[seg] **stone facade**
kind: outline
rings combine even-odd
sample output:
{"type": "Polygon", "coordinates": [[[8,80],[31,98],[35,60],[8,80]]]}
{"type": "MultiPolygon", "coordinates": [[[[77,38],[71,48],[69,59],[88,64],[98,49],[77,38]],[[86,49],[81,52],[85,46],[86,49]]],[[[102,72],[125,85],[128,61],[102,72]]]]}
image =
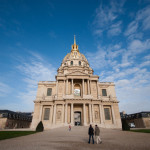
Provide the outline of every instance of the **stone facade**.
{"type": "Polygon", "coordinates": [[[74,43],[72,47],[71,53],[68,53],[63,60],[61,66],[57,69],[56,81],[39,81],[38,86],[37,94],[35,102],[34,100],[35,105],[32,123],[31,128],[35,129],[38,123],[42,121],[45,129],[48,129],[61,126],[68,126],[69,124],[74,125],[79,125],[86,126],[90,124],[96,124],[102,127],[111,128],[121,128],[121,121],[119,112],[118,101],[116,97],[115,88],[114,83],[110,82],[99,82],[99,76],[93,74],[93,69],[90,67],[88,62],[84,55],[79,52],[75,39],[74,38],[74,43]]]}
{"type": "Polygon", "coordinates": [[[0,110],[0,130],[3,129],[11,129],[26,128],[30,128],[31,123],[32,119],[31,113],[27,113],[15,112],[8,110],[0,110]]]}
{"type": "Polygon", "coordinates": [[[126,120],[127,124],[133,123],[134,124],[136,128],[150,128],[150,111],[142,111],[144,112],[140,112],[132,114],[126,114],[123,112],[120,113],[122,121],[125,120],[126,120]]]}

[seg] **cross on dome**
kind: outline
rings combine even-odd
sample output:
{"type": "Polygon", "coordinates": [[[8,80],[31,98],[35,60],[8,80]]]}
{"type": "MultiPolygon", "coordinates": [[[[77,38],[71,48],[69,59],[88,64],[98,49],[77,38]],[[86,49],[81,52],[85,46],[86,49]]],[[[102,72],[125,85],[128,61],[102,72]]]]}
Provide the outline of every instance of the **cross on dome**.
{"type": "Polygon", "coordinates": [[[74,44],[76,44],[76,39],[74,34],[74,44]]]}

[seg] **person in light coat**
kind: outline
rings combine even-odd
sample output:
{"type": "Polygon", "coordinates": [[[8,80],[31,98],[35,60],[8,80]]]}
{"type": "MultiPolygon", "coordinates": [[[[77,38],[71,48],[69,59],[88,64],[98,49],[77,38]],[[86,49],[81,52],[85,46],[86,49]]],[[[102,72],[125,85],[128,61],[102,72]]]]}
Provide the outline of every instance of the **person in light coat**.
{"type": "Polygon", "coordinates": [[[100,130],[98,126],[96,124],[95,127],[95,135],[97,144],[100,143],[101,145],[102,141],[100,137],[100,130]]]}

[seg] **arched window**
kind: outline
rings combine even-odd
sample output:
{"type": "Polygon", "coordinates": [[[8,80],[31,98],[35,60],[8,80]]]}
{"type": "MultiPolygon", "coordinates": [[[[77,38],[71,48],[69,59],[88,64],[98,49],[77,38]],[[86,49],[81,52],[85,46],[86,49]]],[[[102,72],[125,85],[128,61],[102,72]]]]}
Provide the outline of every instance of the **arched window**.
{"type": "Polygon", "coordinates": [[[71,65],[73,65],[73,61],[71,61],[71,65]]]}
{"type": "Polygon", "coordinates": [[[81,65],[81,61],[79,61],[79,67],[81,65]]]}

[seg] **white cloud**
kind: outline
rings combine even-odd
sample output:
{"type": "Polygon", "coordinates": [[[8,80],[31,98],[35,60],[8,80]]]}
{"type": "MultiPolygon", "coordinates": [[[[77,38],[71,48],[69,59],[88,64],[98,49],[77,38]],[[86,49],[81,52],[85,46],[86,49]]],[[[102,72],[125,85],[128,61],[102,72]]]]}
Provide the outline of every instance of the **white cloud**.
{"type": "Polygon", "coordinates": [[[101,36],[104,31],[108,31],[108,35],[115,36],[121,33],[121,21],[118,21],[116,24],[115,20],[118,19],[120,12],[121,14],[123,10],[123,6],[125,1],[121,1],[117,2],[115,1],[111,1],[110,5],[107,5],[107,6],[101,3],[99,7],[96,9],[96,13],[95,18],[93,23],[94,27],[94,32],[92,32],[96,35],[101,36]]]}
{"type": "Polygon", "coordinates": [[[134,32],[134,33],[129,35],[128,38],[129,41],[131,41],[135,39],[143,39],[143,33],[141,32],[134,32]]]}
{"type": "Polygon", "coordinates": [[[36,53],[30,52],[31,56],[27,59],[26,60],[22,59],[21,60],[20,65],[17,66],[18,71],[23,75],[22,81],[23,80],[25,84],[25,91],[19,93],[17,97],[18,97],[31,107],[32,106],[33,108],[33,100],[35,99],[37,90],[37,83],[40,81],[48,81],[55,80],[56,70],[51,64],[46,61],[45,61],[43,57],[36,53]]]}
{"type": "Polygon", "coordinates": [[[117,27],[119,28],[112,28],[109,30],[108,31],[108,36],[115,36],[120,34],[121,32],[121,28],[117,27]]]}
{"type": "Polygon", "coordinates": [[[150,29],[150,14],[149,16],[150,12],[150,5],[148,6],[143,9],[139,11],[138,11],[136,19],[137,21],[141,21],[142,22],[143,30],[147,30],[150,29]]]}
{"type": "Polygon", "coordinates": [[[86,55],[88,60],[89,60],[91,67],[96,69],[101,68],[103,68],[107,63],[106,59],[105,61],[106,57],[106,51],[102,50],[104,49],[99,48],[99,50],[95,53],[87,53],[86,55]]]}
{"type": "Polygon", "coordinates": [[[125,36],[129,36],[129,39],[137,38],[141,38],[143,36],[142,33],[142,32],[150,29],[150,5],[140,10],[136,13],[136,16],[134,20],[131,21],[133,22],[130,22],[124,34],[125,36]],[[139,34],[140,29],[141,31],[139,34]]]}
{"type": "Polygon", "coordinates": [[[120,111],[126,110],[125,111],[128,113],[135,113],[143,111],[149,111],[150,102],[149,99],[150,94],[149,93],[150,89],[150,85],[148,86],[144,86],[131,88],[127,86],[129,88],[125,88],[125,87],[121,89],[117,88],[116,89],[118,98],[120,101],[119,105],[120,107],[120,111]]]}
{"type": "Polygon", "coordinates": [[[4,97],[8,95],[10,92],[11,94],[12,89],[9,85],[2,82],[0,82],[0,97],[4,97]]]}
{"type": "Polygon", "coordinates": [[[141,63],[140,66],[141,67],[150,66],[150,61],[145,61],[141,63]]]}
{"type": "Polygon", "coordinates": [[[125,35],[128,36],[136,32],[138,27],[138,22],[134,21],[132,21],[128,26],[126,32],[125,30],[125,35]]]}
{"type": "Polygon", "coordinates": [[[116,67],[127,67],[132,66],[135,62],[135,60],[138,55],[143,53],[149,50],[150,50],[150,39],[148,39],[144,41],[135,39],[136,40],[132,40],[129,44],[128,42],[127,49],[124,49],[124,51],[122,51],[122,62],[117,65],[116,67]]]}
{"type": "Polygon", "coordinates": [[[135,53],[140,53],[146,50],[150,49],[150,39],[147,39],[147,40],[143,42],[144,41],[138,40],[134,40],[129,44],[128,49],[135,53]]]}
{"type": "Polygon", "coordinates": [[[108,47],[106,47],[98,46],[97,50],[98,49],[94,54],[93,52],[91,53],[88,52],[86,55],[87,59],[88,59],[90,64],[93,69],[99,69],[103,68],[107,66],[113,66],[111,67],[117,66],[117,62],[118,61],[114,60],[117,56],[118,57],[122,55],[122,53],[126,50],[121,48],[121,44],[117,44],[113,45],[108,45],[108,47]]]}
{"type": "Polygon", "coordinates": [[[124,51],[124,49],[120,49],[118,50],[112,49],[114,50],[108,50],[107,58],[112,59],[116,58],[117,57],[123,53],[124,51]]]}
{"type": "Polygon", "coordinates": [[[115,36],[120,34],[121,32],[121,26],[122,22],[120,20],[119,22],[112,24],[112,25],[108,31],[108,36],[115,36]]]}
{"type": "Polygon", "coordinates": [[[143,58],[149,60],[150,60],[150,55],[148,55],[143,58]]]}

